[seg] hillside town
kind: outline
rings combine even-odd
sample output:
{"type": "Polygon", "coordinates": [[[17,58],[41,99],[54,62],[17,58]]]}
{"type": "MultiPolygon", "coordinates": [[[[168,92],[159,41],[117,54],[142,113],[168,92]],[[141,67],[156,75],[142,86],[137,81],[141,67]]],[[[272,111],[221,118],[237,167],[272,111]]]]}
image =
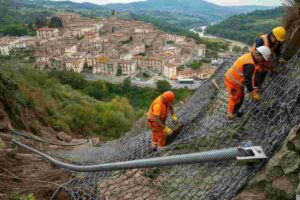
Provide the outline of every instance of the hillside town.
{"type": "Polygon", "coordinates": [[[175,80],[181,78],[208,79],[215,71],[215,67],[211,64],[204,64],[200,69],[196,70],[188,68],[178,71],[179,67],[200,59],[206,57],[206,46],[202,44],[196,44],[194,40],[186,37],[169,34],[157,29],[153,25],[138,21],[128,20],[118,20],[116,12],[112,11],[112,17],[108,18],[86,19],[75,13],[61,13],[51,17],[50,22],[54,21],[59,26],[54,28],[44,27],[37,29],[37,35],[33,37],[4,37],[0,38],[0,54],[8,57],[13,49],[31,49],[33,50],[37,68],[44,69],[72,70],[79,73],[86,71],[96,74],[108,77],[123,76],[134,77],[141,73],[148,73],[157,75],[167,79],[175,80]]]}

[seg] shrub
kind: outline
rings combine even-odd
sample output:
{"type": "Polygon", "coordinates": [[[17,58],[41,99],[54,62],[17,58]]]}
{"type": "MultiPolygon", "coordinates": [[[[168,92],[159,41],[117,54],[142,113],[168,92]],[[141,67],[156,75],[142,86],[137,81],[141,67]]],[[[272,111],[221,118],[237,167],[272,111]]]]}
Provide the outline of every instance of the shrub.
{"type": "Polygon", "coordinates": [[[166,91],[171,90],[171,86],[169,82],[165,80],[160,80],[156,82],[156,87],[158,92],[161,93],[165,92],[166,91]]]}

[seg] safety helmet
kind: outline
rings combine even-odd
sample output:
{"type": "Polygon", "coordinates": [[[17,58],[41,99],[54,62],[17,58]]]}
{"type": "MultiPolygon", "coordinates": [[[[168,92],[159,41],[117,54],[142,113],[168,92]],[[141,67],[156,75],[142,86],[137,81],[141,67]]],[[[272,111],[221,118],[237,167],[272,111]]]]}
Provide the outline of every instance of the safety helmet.
{"type": "Polygon", "coordinates": [[[275,28],[272,30],[272,32],[277,40],[281,42],[284,42],[285,41],[286,33],[286,29],[284,27],[280,26],[275,28]]]}
{"type": "Polygon", "coordinates": [[[167,91],[163,93],[163,96],[167,102],[172,103],[174,101],[175,97],[174,93],[171,91],[167,91]]]}
{"type": "Polygon", "coordinates": [[[271,49],[269,47],[265,46],[261,46],[257,48],[256,47],[257,52],[259,52],[263,57],[265,61],[268,61],[270,59],[271,53],[271,49]]]}

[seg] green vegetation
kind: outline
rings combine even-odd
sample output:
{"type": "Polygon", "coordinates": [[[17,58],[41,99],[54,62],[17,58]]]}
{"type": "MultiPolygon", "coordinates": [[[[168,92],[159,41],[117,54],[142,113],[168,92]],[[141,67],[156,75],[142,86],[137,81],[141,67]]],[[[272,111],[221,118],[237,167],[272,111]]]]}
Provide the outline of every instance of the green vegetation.
{"type": "Polygon", "coordinates": [[[240,53],[242,50],[242,48],[238,46],[233,46],[232,50],[236,53],[240,53]]]}
{"type": "Polygon", "coordinates": [[[172,40],[169,40],[165,43],[173,45],[174,44],[176,43],[172,40]]]}
{"type": "Polygon", "coordinates": [[[52,17],[50,21],[49,27],[54,28],[62,28],[63,27],[63,23],[61,19],[58,17],[52,17]]]}
{"type": "Polygon", "coordinates": [[[182,65],[178,67],[177,66],[177,71],[182,71],[186,68],[182,65]]]}
{"type": "Polygon", "coordinates": [[[159,93],[163,93],[163,92],[171,90],[171,86],[169,82],[165,80],[160,80],[156,82],[156,86],[159,93]]]}
{"type": "Polygon", "coordinates": [[[23,7],[21,3],[19,1],[18,3],[14,1],[0,0],[0,6],[1,4],[0,13],[0,36],[3,35],[19,36],[28,35],[35,35],[34,23],[46,18],[47,16],[51,16],[52,12],[50,12],[46,9],[42,10],[31,8],[23,7]]]}
{"type": "Polygon", "coordinates": [[[191,67],[193,70],[196,70],[201,68],[202,64],[202,62],[200,61],[196,61],[196,60],[192,62],[191,67]]]}
{"type": "Polygon", "coordinates": [[[12,196],[12,200],[35,200],[35,198],[33,194],[31,193],[27,195],[22,195],[18,193],[14,193],[12,196]]]}
{"type": "Polygon", "coordinates": [[[28,31],[27,28],[20,24],[9,24],[11,25],[4,26],[2,29],[2,34],[5,35],[21,36],[28,35],[28,31]]]}
{"type": "MultiPolygon", "coordinates": [[[[122,133],[130,130],[134,121],[139,117],[134,111],[127,99],[115,96],[111,97],[110,101],[104,102],[98,101],[82,93],[75,90],[67,85],[62,85],[55,79],[50,76],[45,72],[33,69],[27,65],[17,66],[15,61],[11,60],[4,64],[2,63],[0,69],[0,100],[3,104],[12,121],[13,126],[19,129],[28,129],[34,132],[39,132],[41,126],[49,126],[58,131],[65,131],[63,132],[85,135],[97,135],[104,139],[111,139],[120,137],[122,133]]],[[[70,79],[73,86],[79,88],[80,80],[76,80],[70,79]]]]}
{"type": "Polygon", "coordinates": [[[254,42],[256,37],[269,32],[276,26],[281,25],[282,21],[281,17],[282,17],[284,11],[282,7],[269,10],[260,10],[256,11],[246,14],[236,15],[227,19],[220,23],[212,26],[210,26],[206,29],[206,33],[234,40],[240,41],[246,43],[250,45],[254,42]]]}
{"type": "MultiPolygon", "coordinates": [[[[84,79],[83,75],[74,72],[68,71],[52,71],[54,72],[49,72],[50,76],[54,77],[58,80],[63,84],[69,84],[72,88],[80,90],[81,92],[94,98],[103,101],[108,102],[114,99],[119,97],[126,98],[134,109],[137,116],[143,115],[147,110],[152,101],[163,92],[172,89],[168,81],[157,81],[157,89],[147,88],[140,88],[136,86],[131,85],[130,79],[125,79],[122,84],[114,84],[107,82],[99,80],[100,81],[88,81],[84,79]]],[[[176,97],[176,102],[179,102],[187,98],[192,95],[193,91],[185,89],[174,90],[176,97]]]]}
{"type": "Polygon", "coordinates": [[[163,12],[172,12],[176,14],[178,13],[184,16],[188,15],[189,16],[197,17],[204,20],[211,22],[217,22],[235,14],[238,14],[248,12],[259,9],[265,9],[268,7],[258,6],[237,6],[233,7],[225,6],[219,6],[215,4],[202,0],[172,0],[174,1],[166,0],[147,0],[149,1],[144,1],[131,3],[127,4],[110,4],[105,6],[106,8],[113,9],[119,11],[127,11],[136,13],[147,12],[152,12],[156,13],[163,12]]]}
{"type": "Polygon", "coordinates": [[[187,30],[191,28],[196,27],[203,25],[205,25],[209,23],[209,21],[201,17],[194,16],[190,15],[181,14],[176,12],[158,11],[143,11],[139,12],[133,11],[129,14],[132,19],[141,20],[147,22],[153,23],[158,25],[163,26],[163,23],[166,23],[176,27],[180,27],[187,30]]]}

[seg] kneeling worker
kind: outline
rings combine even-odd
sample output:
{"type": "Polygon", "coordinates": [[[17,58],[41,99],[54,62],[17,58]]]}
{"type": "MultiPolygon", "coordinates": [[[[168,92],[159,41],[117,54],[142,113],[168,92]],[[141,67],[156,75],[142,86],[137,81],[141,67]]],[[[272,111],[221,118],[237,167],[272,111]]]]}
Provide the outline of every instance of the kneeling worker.
{"type": "MultiPolygon", "coordinates": [[[[262,46],[266,46],[270,48],[274,59],[279,61],[279,63],[283,64],[287,62],[282,56],[281,53],[281,48],[286,38],[286,30],[284,27],[280,26],[275,28],[269,33],[263,35],[256,39],[256,40],[252,47],[251,51],[254,52],[258,47],[262,46]]],[[[261,82],[257,82],[256,88],[261,88],[262,85],[267,75],[268,70],[272,75],[274,72],[274,66],[271,65],[272,59],[268,59],[270,60],[268,61],[263,62],[263,67],[261,71],[255,75],[259,77],[259,78],[261,82]]]]}
{"type": "Polygon", "coordinates": [[[173,92],[169,91],[168,91],[166,92],[165,92],[154,100],[150,107],[149,111],[147,115],[147,121],[152,130],[152,148],[153,150],[157,150],[157,148],[162,148],[167,145],[166,144],[167,140],[167,136],[172,134],[173,131],[168,127],[165,124],[167,117],[169,113],[170,112],[172,116],[172,119],[175,123],[177,120],[177,118],[174,112],[174,110],[172,106],[175,96],[173,92]]]}
{"type": "Polygon", "coordinates": [[[229,96],[229,100],[227,114],[228,119],[231,120],[236,117],[240,117],[243,115],[238,111],[242,105],[244,98],[244,87],[245,85],[253,101],[260,101],[261,97],[258,90],[254,90],[255,81],[261,81],[255,78],[255,74],[259,71],[261,71],[262,66],[264,62],[269,60],[271,55],[271,51],[269,47],[263,46],[256,48],[255,52],[252,52],[245,54],[236,60],[232,67],[226,72],[225,77],[225,85],[227,89],[229,96]]]}

